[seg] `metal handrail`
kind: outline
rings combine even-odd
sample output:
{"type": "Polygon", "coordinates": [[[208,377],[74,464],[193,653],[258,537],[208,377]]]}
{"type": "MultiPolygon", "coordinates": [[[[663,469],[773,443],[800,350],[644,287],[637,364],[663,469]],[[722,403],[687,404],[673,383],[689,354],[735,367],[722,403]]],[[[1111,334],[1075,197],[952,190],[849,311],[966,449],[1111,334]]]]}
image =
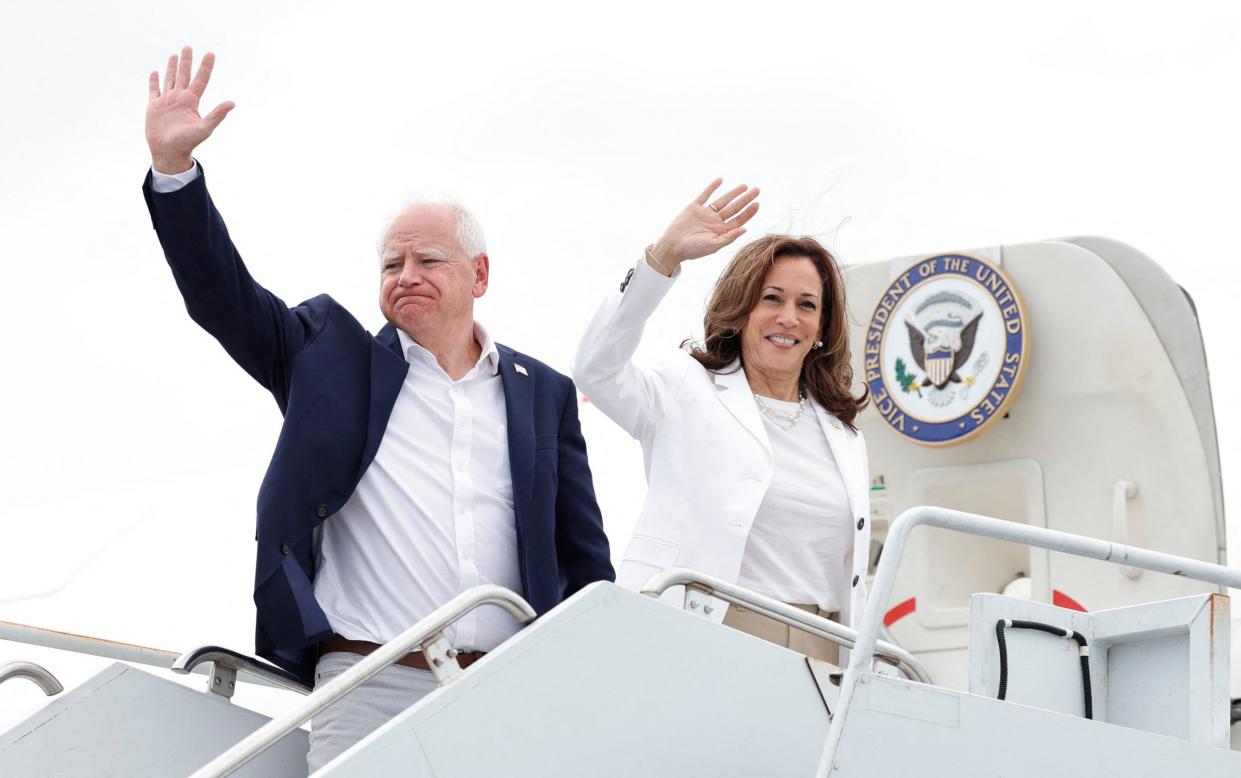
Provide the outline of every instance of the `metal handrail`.
{"type": "Polygon", "coordinates": [[[208,663],[212,665],[208,682],[208,691],[230,699],[234,690],[238,671],[244,671],[252,675],[266,680],[277,686],[306,695],[311,694],[311,687],[304,684],[294,675],[280,668],[249,656],[218,646],[208,645],[192,649],[180,655],[173,663],[170,669],[177,674],[189,674],[200,665],[208,663]]]}
{"type": "Polygon", "coordinates": [[[63,687],[54,675],[40,665],[30,662],[18,661],[0,665],[0,684],[14,678],[23,678],[31,681],[40,687],[46,696],[53,696],[63,691],[63,687]]]}
{"type": "Polygon", "coordinates": [[[0,640],[9,641],[130,662],[160,667],[167,669],[176,657],[175,652],[87,636],[36,626],[4,621],[0,621],[0,640]]]}
{"type": "MultiPolygon", "coordinates": [[[[314,716],[418,646],[422,646],[428,660],[438,666],[444,661],[443,657],[430,655],[443,630],[460,618],[481,605],[490,604],[501,607],[523,625],[536,618],[536,613],[524,599],[510,590],[494,585],[482,585],[466,590],[389,641],[336,677],[320,686],[297,706],[258,729],[193,774],[190,778],[223,778],[241,767],[314,716]]],[[[447,660],[455,664],[455,654],[449,651],[447,660]]]]}
{"type": "Polygon", "coordinates": [[[859,681],[867,672],[874,655],[885,604],[890,598],[909,535],[916,526],[926,525],[963,533],[996,539],[1207,582],[1234,588],[1241,588],[1241,571],[1202,561],[1001,519],[928,506],[919,506],[905,511],[890,525],[868,605],[858,632],[858,639],[842,682],[840,699],[831,722],[827,740],[816,774],[817,778],[827,778],[831,772],[845,724],[859,681]]]}
{"type": "MultiPolygon", "coordinates": [[[[169,670],[179,657],[176,652],[76,634],[40,627],[4,621],[0,621],[0,641],[9,641],[149,666],[169,670]]],[[[275,682],[264,677],[250,675],[247,670],[242,679],[248,682],[275,688],[283,688],[284,684],[275,682]]],[[[208,668],[199,666],[192,671],[206,676],[209,672],[208,668]]]]}
{"type": "MultiPolygon", "coordinates": [[[[698,571],[686,568],[669,568],[653,575],[640,590],[644,594],[657,598],[672,586],[685,585],[735,605],[743,606],[772,619],[850,649],[856,645],[858,632],[851,628],[802,610],[770,597],[698,571]]],[[[932,684],[931,676],[914,656],[900,647],[880,640],[874,653],[881,659],[893,664],[910,678],[921,683],[932,684]]]]}

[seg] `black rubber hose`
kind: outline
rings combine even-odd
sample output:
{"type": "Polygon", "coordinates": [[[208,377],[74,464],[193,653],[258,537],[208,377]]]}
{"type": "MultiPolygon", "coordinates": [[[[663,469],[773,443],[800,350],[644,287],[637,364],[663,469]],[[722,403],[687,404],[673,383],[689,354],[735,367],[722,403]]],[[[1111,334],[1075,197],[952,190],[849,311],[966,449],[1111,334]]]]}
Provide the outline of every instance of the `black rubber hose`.
{"type": "Polygon", "coordinates": [[[1093,719],[1092,710],[1092,697],[1089,664],[1089,655],[1082,655],[1080,658],[1083,686],[1084,710],[1084,717],[1087,719],[1093,719]]]}
{"type": "MultiPolygon", "coordinates": [[[[1021,620],[1012,620],[1012,627],[1040,631],[1060,637],[1066,637],[1064,628],[1056,627],[1052,625],[1037,622],[1021,620]]],[[[1086,639],[1078,631],[1072,631],[1071,638],[1081,646],[1086,646],[1086,639]]]]}
{"type": "MultiPolygon", "coordinates": [[[[997,699],[1004,700],[1006,696],[1008,670],[1007,665],[1007,652],[1004,631],[1008,620],[997,620],[995,628],[1000,661],[1000,678],[997,699]]],[[[1093,719],[1092,696],[1089,667],[1089,656],[1084,652],[1080,657],[1083,687],[1084,718],[1093,719]]],[[[1026,629],[1043,632],[1059,637],[1065,637],[1066,629],[1038,622],[1023,620],[1011,620],[1012,628],[1026,629]]],[[[1080,632],[1072,631],[1069,637],[1077,643],[1080,649],[1087,648],[1087,641],[1080,632]]]]}
{"type": "Polygon", "coordinates": [[[1006,696],[1007,678],[1008,669],[1007,666],[1007,653],[1004,632],[1005,624],[1005,620],[998,620],[995,627],[999,654],[1000,667],[999,676],[999,686],[997,696],[997,700],[1005,700],[1006,696]]]}

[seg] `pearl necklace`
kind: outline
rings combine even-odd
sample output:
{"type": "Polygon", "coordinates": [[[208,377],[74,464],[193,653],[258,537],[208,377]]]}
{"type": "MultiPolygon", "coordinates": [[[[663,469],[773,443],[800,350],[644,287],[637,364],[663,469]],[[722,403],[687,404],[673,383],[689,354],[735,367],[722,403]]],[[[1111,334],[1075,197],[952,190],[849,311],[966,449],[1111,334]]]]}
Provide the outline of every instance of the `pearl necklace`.
{"type": "Polygon", "coordinates": [[[805,395],[799,390],[798,408],[794,414],[784,414],[774,410],[756,393],[754,398],[759,409],[771,422],[781,429],[787,431],[794,427],[805,412],[807,405],[805,395]]]}

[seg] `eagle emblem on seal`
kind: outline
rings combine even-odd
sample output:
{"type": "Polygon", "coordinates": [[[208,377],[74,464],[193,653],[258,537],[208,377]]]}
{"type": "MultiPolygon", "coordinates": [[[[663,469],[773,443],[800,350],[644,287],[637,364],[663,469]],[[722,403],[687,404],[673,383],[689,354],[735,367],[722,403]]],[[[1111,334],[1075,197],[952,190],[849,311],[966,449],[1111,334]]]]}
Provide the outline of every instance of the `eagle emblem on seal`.
{"type": "MultiPolygon", "coordinates": [[[[875,411],[893,431],[911,441],[930,446],[950,445],[974,438],[997,419],[1005,418],[1024,376],[1028,355],[1029,335],[1024,309],[1016,289],[998,265],[983,257],[953,252],[912,259],[901,269],[889,263],[889,283],[877,301],[865,334],[862,362],[875,411]]],[[[990,251],[998,258],[999,248],[990,251]]]]}
{"type": "Polygon", "coordinates": [[[910,351],[917,365],[927,375],[923,383],[941,391],[950,383],[960,383],[962,379],[958,372],[968,361],[973,350],[978,327],[982,314],[975,303],[964,295],[950,291],[942,291],[929,296],[916,307],[913,318],[904,320],[909,336],[910,351]]]}

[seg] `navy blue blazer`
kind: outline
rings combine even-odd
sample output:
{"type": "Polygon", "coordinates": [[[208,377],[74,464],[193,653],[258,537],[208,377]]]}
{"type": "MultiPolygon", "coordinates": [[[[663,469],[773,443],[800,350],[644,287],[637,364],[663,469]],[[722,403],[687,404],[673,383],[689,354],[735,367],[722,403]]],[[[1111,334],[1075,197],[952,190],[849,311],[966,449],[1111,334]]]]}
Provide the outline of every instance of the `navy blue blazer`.
{"type": "MultiPolygon", "coordinates": [[[[330,296],[322,295],[291,308],[251,278],[207,192],[204,175],[175,193],[154,194],[149,173],[143,190],[156,232],[190,316],[221,343],[230,356],[273,395],[285,419],[257,500],[257,557],[254,600],[257,607],[256,652],[312,684],[318,644],[333,632],[313,594],[314,575],[313,530],[343,507],[374,458],[408,368],[395,329],[388,324],[375,337],[330,296]]],[[[506,409],[520,574],[525,598],[540,615],[589,582],[615,579],[578,420],[576,390],[571,380],[538,361],[497,344],[506,409]]]]}

